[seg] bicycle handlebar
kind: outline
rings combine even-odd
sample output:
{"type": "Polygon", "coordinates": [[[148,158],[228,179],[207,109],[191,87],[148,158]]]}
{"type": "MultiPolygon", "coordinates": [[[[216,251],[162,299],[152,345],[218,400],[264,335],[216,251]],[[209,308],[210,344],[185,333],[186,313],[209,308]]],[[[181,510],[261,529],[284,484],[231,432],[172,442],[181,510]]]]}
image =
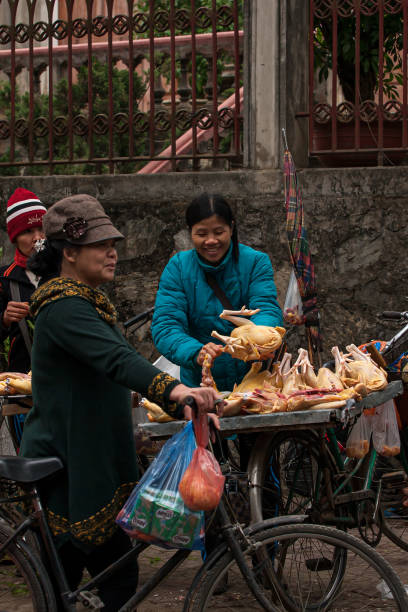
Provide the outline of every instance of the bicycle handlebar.
{"type": "Polygon", "coordinates": [[[135,316],[123,323],[123,327],[126,329],[131,326],[145,319],[147,320],[150,315],[154,310],[154,306],[135,316]]]}
{"type": "Polygon", "coordinates": [[[386,311],[385,311],[380,315],[384,318],[394,320],[408,319],[408,312],[386,311]]]}
{"type": "Polygon", "coordinates": [[[187,406],[191,407],[193,412],[196,418],[198,413],[198,408],[195,400],[194,397],[190,396],[188,396],[184,398],[183,403],[182,401],[183,406],[187,406]]]}

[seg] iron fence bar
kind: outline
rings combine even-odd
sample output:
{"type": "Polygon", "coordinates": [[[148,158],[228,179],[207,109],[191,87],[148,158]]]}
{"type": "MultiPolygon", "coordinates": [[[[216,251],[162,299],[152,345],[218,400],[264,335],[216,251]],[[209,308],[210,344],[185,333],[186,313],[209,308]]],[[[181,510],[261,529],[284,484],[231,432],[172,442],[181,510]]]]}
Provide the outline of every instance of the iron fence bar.
{"type": "MultiPolygon", "coordinates": [[[[213,33],[198,33],[196,37],[197,50],[206,50],[212,48],[213,33]]],[[[217,40],[219,39],[233,46],[234,40],[234,31],[225,31],[223,32],[216,32],[217,40]]],[[[156,49],[166,49],[170,44],[170,36],[155,37],[154,45],[156,49]]],[[[133,43],[134,49],[138,49],[142,52],[150,47],[148,39],[133,39],[133,43]]],[[[115,51],[128,50],[128,40],[115,40],[112,44],[115,51]]],[[[176,46],[182,46],[188,44],[191,39],[191,34],[176,36],[176,46]]],[[[68,45],[58,45],[54,50],[54,56],[61,55],[65,57],[68,52],[68,45]]],[[[81,54],[87,50],[87,43],[78,43],[73,46],[73,54],[81,54]]],[[[108,42],[94,42],[92,46],[95,52],[108,50],[108,42]]],[[[15,57],[21,57],[28,56],[29,52],[28,47],[15,49],[15,57]]],[[[35,47],[36,58],[48,54],[47,48],[42,47],[35,47]]],[[[10,56],[11,49],[0,50],[0,58],[10,56]]],[[[239,37],[243,38],[243,31],[239,30],[239,37]]],[[[92,18],[90,23],[92,26],[92,18]]],[[[90,1],[86,0],[87,4],[90,1]]]]}
{"type": "Polygon", "coordinates": [[[309,84],[308,101],[309,107],[308,112],[309,120],[308,118],[309,144],[309,154],[314,146],[312,146],[313,140],[314,116],[313,108],[314,97],[313,99],[314,91],[314,14],[315,10],[314,5],[314,0],[310,0],[309,11],[309,84]]]}
{"type": "Polygon", "coordinates": [[[241,112],[240,105],[240,67],[239,44],[239,37],[238,33],[239,29],[238,14],[238,0],[234,0],[233,7],[234,38],[234,71],[235,75],[234,79],[235,91],[235,103],[234,122],[233,126],[234,132],[234,150],[236,155],[240,156],[240,116],[241,112]]]}
{"type": "Polygon", "coordinates": [[[176,60],[175,53],[176,49],[175,44],[175,7],[174,0],[170,0],[170,10],[169,14],[170,28],[170,53],[171,75],[171,119],[171,147],[172,167],[172,171],[176,171],[176,160],[175,162],[176,154],[176,60]]]}
{"type": "Polygon", "coordinates": [[[133,0],[127,0],[129,25],[128,32],[129,49],[128,58],[129,65],[128,72],[129,76],[128,93],[129,97],[128,106],[128,132],[129,138],[128,149],[130,158],[134,155],[134,132],[133,127],[134,105],[134,67],[133,24],[133,7],[134,3],[133,0]]]}
{"type": "MultiPolygon", "coordinates": [[[[34,134],[34,58],[33,54],[34,44],[33,36],[29,35],[29,117],[28,130],[29,152],[29,159],[31,162],[34,158],[34,142],[33,138],[34,134]]],[[[33,33],[34,15],[36,0],[28,5],[29,27],[29,31],[33,33]]]]}
{"type": "Polygon", "coordinates": [[[212,85],[213,93],[212,91],[213,98],[212,102],[213,122],[213,157],[215,158],[218,152],[219,145],[218,122],[218,84],[217,61],[218,48],[217,45],[217,11],[216,0],[212,0],[212,13],[211,17],[212,27],[212,85]]]}
{"type": "MultiPolygon", "coordinates": [[[[74,150],[73,141],[73,108],[72,110],[73,102],[72,92],[73,78],[73,59],[72,48],[73,44],[72,35],[73,0],[66,0],[67,11],[69,28],[68,31],[68,75],[67,73],[68,81],[68,140],[69,160],[72,161],[74,156],[73,154],[74,150]]],[[[92,63],[88,68],[88,72],[92,70],[92,63]]]]}
{"type": "Polygon", "coordinates": [[[150,66],[149,81],[150,93],[149,126],[149,142],[150,158],[154,158],[154,146],[155,126],[154,122],[155,106],[154,96],[155,86],[154,82],[155,80],[155,55],[154,20],[154,0],[149,0],[149,38],[150,36],[149,45],[150,66]]]}
{"type": "MultiPolygon", "coordinates": [[[[110,157],[99,157],[92,160],[82,158],[73,160],[63,159],[54,159],[53,163],[56,165],[69,164],[69,163],[76,164],[98,164],[110,162],[110,157]]],[[[112,159],[113,162],[122,162],[131,161],[135,162],[172,160],[174,158],[170,155],[164,156],[151,158],[148,156],[135,156],[131,158],[120,156],[114,156],[112,159]]],[[[49,165],[49,160],[34,160],[30,165],[27,161],[9,162],[0,162],[0,167],[37,165],[49,165]]],[[[219,153],[218,157],[222,159],[231,160],[235,159],[235,154],[227,153],[219,153]]],[[[193,155],[181,154],[177,156],[176,160],[191,160],[193,155]]],[[[212,159],[214,158],[213,154],[199,154],[198,159],[212,159]]]]}
{"type": "MultiPolygon", "coordinates": [[[[112,50],[113,8],[113,0],[106,0],[108,11],[108,85],[108,97],[109,101],[108,112],[108,128],[109,150],[109,159],[113,158],[114,152],[113,134],[114,124],[113,119],[114,115],[113,92],[113,57],[112,50]]],[[[114,167],[113,162],[109,162],[109,169],[110,173],[113,173],[114,167]]]]}
{"type": "Polygon", "coordinates": [[[378,127],[378,145],[379,149],[378,160],[378,165],[382,166],[384,162],[383,150],[384,142],[383,124],[384,116],[383,86],[384,72],[384,4],[383,0],[378,0],[379,22],[379,55],[378,59],[379,73],[379,87],[378,98],[379,102],[378,107],[379,114],[378,127]]]}
{"type": "Polygon", "coordinates": [[[11,14],[11,65],[11,85],[10,92],[11,98],[10,121],[10,161],[14,161],[15,153],[15,115],[16,111],[15,107],[16,93],[16,53],[15,55],[16,47],[16,19],[17,3],[10,6],[11,14]]]}
{"type": "MultiPolygon", "coordinates": [[[[54,110],[53,107],[53,99],[54,83],[52,65],[53,67],[53,49],[52,38],[51,35],[48,39],[48,89],[49,93],[48,100],[48,147],[49,149],[48,156],[50,164],[49,167],[50,173],[54,172],[52,163],[53,159],[54,142],[53,123],[54,110]]],[[[50,4],[47,3],[47,9],[48,25],[50,28],[55,2],[55,0],[50,4]]]]}
{"type": "MultiPolygon", "coordinates": [[[[361,154],[370,153],[377,153],[382,151],[387,152],[400,152],[406,150],[408,151],[408,147],[382,147],[381,149],[378,147],[374,147],[368,148],[364,147],[359,149],[357,153],[363,153],[361,154]]],[[[343,148],[335,150],[337,154],[341,154],[356,153],[356,149],[354,148],[343,148]]],[[[333,151],[328,149],[317,149],[313,151],[314,154],[323,155],[329,154],[329,155],[333,153],[333,151]]]]}
{"type": "Polygon", "coordinates": [[[354,138],[355,148],[357,149],[361,146],[360,135],[360,104],[361,100],[360,87],[360,47],[361,25],[361,11],[360,0],[355,0],[354,9],[356,18],[355,41],[355,87],[354,110],[354,116],[355,120],[354,127],[354,138]]]}
{"type": "Polygon", "coordinates": [[[196,122],[197,102],[197,72],[196,39],[196,7],[195,0],[191,0],[191,11],[190,15],[191,31],[191,41],[192,45],[191,52],[191,67],[192,89],[192,143],[193,165],[193,169],[197,170],[199,166],[197,162],[197,126],[196,122]]]}
{"type": "Polygon", "coordinates": [[[87,54],[88,68],[87,81],[88,103],[88,132],[87,136],[88,146],[88,157],[90,161],[94,155],[94,144],[93,131],[94,127],[93,108],[93,64],[92,41],[92,22],[93,0],[87,0],[87,19],[88,23],[87,40],[87,54]]]}
{"type": "Polygon", "coordinates": [[[407,66],[408,44],[408,2],[404,0],[403,5],[403,52],[402,56],[403,68],[403,105],[402,109],[403,125],[403,136],[402,143],[403,147],[407,147],[408,143],[407,107],[408,102],[407,89],[407,81],[408,77],[407,66]]]}
{"type": "Polygon", "coordinates": [[[336,123],[337,107],[337,43],[338,27],[337,2],[332,2],[332,25],[333,29],[332,52],[332,97],[331,120],[332,131],[331,138],[331,145],[332,151],[337,150],[337,127],[336,123]]]}

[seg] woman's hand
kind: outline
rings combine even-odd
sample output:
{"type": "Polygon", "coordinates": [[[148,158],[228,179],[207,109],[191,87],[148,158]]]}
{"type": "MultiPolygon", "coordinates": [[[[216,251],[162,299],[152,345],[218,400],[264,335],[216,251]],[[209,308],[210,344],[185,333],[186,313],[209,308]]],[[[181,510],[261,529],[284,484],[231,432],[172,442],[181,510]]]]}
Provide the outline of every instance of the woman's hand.
{"type": "Polygon", "coordinates": [[[9,327],[12,322],[18,322],[28,316],[29,306],[28,302],[18,302],[10,301],[7,305],[6,309],[3,314],[3,322],[5,327],[9,327]]]}
{"type": "Polygon", "coordinates": [[[402,502],[405,507],[408,507],[408,488],[404,488],[403,490],[402,488],[403,498],[402,502]]]}
{"type": "Polygon", "coordinates": [[[221,345],[211,342],[204,345],[203,346],[198,355],[196,360],[198,365],[202,366],[204,361],[205,355],[209,354],[213,361],[217,357],[223,352],[223,348],[221,345]]]}
{"type": "MultiPolygon", "coordinates": [[[[212,422],[215,428],[220,430],[219,416],[222,416],[224,403],[222,398],[218,392],[213,388],[209,387],[191,388],[184,385],[180,384],[171,391],[169,399],[183,405],[183,400],[189,396],[195,399],[198,409],[198,414],[209,413],[208,417],[212,422]],[[214,414],[215,404],[217,407],[217,414],[214,414]]],[[[192,420],[192,408],[186,404],[184,407],[184,415],[186,420],[192,420]]],[[[213,442],[215,442],[215,437],[213,431],[210,435],[213,442]]]]}
{"type": "MultiPolygon", "coordinates": [[[[211,412],[214,412],[216,403],[217,405],[217,411],[220,416],[222,416],[222,407],[223,401],[221,396],[213,387],[206,387],[190,388],[182,384],[180,384],[173,388],[169,397],[170,401],[174,401],[182,405],[184,400],[189,396],[194,398],[198,409],[199,414],[211,412]]],[[[192,410],[189,406],[185,406],[185,415],[187,409],[190,408],[190,415],[192,410]]]]}

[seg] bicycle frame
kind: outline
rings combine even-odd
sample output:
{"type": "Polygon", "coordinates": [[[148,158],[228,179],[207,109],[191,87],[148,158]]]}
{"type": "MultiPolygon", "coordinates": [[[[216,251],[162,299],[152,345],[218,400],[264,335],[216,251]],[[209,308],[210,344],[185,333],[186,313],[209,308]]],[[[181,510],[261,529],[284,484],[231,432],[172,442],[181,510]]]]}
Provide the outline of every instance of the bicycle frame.
{"type": "MultiPolygon", "coordinates": [[[[349,494],[342,503],[352,505],[365,500],[363,492],[367,492],[367,499],[370,499],[369,492],[373,490],[374,475],[378,454],[372,445],[368,455],[359,459],[350,471],[346,471],[347,466],[350,462],[349,458],[341,454],[334,429],[330,428],[320,435],[320,457],[324,459],[319,465],[313,495],[313,499],[318,502],[320,498],[320,489],[323,481],[325,485],[324,490],[332,510],[339,504],[339,494],[349,494]],[[324,476],[330,468],[327,456],[329,450],[338,468],[341,480],[333,490],[330,475],[324,476]],[[364,478],[364,483],[358,492],[359,496],[355,495],[353,500],[353,488],[351,482],[357,475],[360,479],[364,478]]],[[[346,516],[340,516],[336,513],[332,515],[332,520],[326,521],[355,527],[356,520],[352,512],[348,511],[346,516]]],[[[408,428],[401,433],[402,440],[400,458],[402,464],[405,470],[408,471],[407,457],[404,444],[408,443],[408,428]]],[[[381,494],[381,482],[375,493],[374,513],[373,520],[378,521],[379,501],[381,494]]],[[[288,495],[288,504],[291,499],[288,495]]],[[[296,468],[300,470],[300,465],[296,468]]]]}
{"type": "MultiPolygon", "coordinates": [[[[17,497],[0,499],[0,505],[5,502],[15,501],[30,498],[33,502],[34,512],[20,523],[9,538],[0,547],[0,555],[11,542],[15,542],[31,529],[40,533],[39,541],[45,567],[50,575],[55,579],[65,610],[73,612],[75,602],[80,601],[92,606],[92,600],[95,596],[89,591],[104,582],[106,578],[119,571],[130,559],[139,554],[148,547],[149,543],[139,542],[129,551],[123,555],[104,570],[74,591],[69,590],[67,579],[51,534],[36,486],[28,486],[26,495],[17,497]]],[[[244,550],[251,546],[250,534],[256,531],[256,525],[244,531],[238,523],[232,523],[226,509],[224,501],[225,492],[216,511],[216,522],[223,536],[224,545],[220,547],[224,552],[226,546],[230,549],[249,588],[261,605],[268,609],[270,603],[264,596],[257,583],[253,572],[246,560],[241,548],[244,544],[244,550]]],[[[131,611],[152,592],[157,585],[173,571],[189,556],[192,551],[179,549],[153,575],[149,580],[142,585],[122,608],[121,612],[131,611]]],[[[283,520],[276,519],[276,524],[304,522],[305,516],[282,517],[283,520]]],[[[258,524],[258,528],[263,529],[270,521],[258,524]]],[[[34,561],[35,553],[30,554],[30,558],[34,561]]]]}

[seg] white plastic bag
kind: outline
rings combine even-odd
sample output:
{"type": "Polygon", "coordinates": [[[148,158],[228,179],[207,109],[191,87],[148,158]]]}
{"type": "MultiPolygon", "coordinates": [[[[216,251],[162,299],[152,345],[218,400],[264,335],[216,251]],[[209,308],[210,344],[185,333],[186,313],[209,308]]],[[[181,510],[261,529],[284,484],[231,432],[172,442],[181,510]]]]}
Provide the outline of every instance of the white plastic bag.
{"type": "Polygon", "coordinates": [[[368,453],[370,446],[371,433],[372,433],[371,417],[363,413],[358,419],[352,429],[348,437],[346,445],[346,456],[359,459],[363,457],[368,453]]]}
{"type": "Polygon", "coordinates": [[[292,268],[290,277],[283,310],[285,321],[292,324],[300,324],[303,320],[303,313],[302,302],[295,273],[292,268]]]}
{"type": "Polygon", "coordinates": [[[391,399],[375,408],[374,416],[372,416],[373,436],[373,444],[375,449],[380,455],[387,456],[394,456],[399,454],[400,450],[400,438],[397,420],[395,410],[395,405],[393,400],[391,399]]]}
{"type": "Polygon", "coordinates": [[[180,379],[180,366],[177,365],[171,362],[166,358],[162,355],[152,364],[159,369],[163,371],[168,373],[175,378],[180,379]]]}

